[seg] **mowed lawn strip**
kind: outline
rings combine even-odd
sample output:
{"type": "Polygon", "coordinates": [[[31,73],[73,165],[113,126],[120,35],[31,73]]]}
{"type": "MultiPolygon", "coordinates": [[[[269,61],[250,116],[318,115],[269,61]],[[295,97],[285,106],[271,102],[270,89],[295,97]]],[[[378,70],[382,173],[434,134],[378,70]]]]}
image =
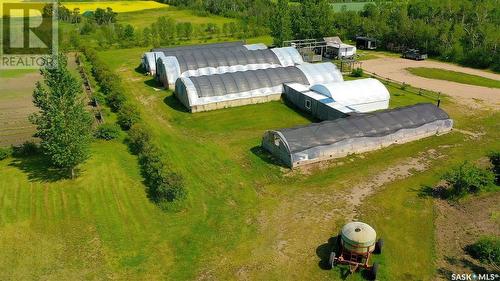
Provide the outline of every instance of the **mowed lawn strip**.
{"type": "Polygon", "coordinates": [[[435,68],[418,67],[414,68],[406,68],[412,74],[426,78],[442,80],[450,81],[465,84],[487,87],[492,88],[500,88],[500,80],[496,80],[483,77],[460,72],[435,68]]]}

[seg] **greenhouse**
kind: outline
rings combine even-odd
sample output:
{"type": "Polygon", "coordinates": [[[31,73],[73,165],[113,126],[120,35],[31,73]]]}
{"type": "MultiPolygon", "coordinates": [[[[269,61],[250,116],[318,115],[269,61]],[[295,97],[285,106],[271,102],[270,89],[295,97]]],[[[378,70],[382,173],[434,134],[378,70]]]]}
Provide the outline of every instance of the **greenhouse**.
{"type": "Polygon", "coordinates": [[[297,83],[305,85],[312,85],[320,83],[340,82],[343,81],[342,75],[333,63],[307,64],[302,65],[233,72],[194,77],[182,77],[177,80],[175,87],[175,95],[185,106],[189,111],[194,112],[213,110],[223,108],[257,103],[261,103],[273,100],[279,100],[283,91],[283,83],[297,83]]]}
{"type": "Polygon", "coordinates": [[[332,120],[341,117],[345,117],[345,114],[353,112],[364,113],[385,109],[389,107],[390,94],[386,87],[380,81],[370,78],[365,79],[354,80],[337,83],[316,84],[310,87],[307,87],[301,84],[286,84],[284,91],[286,100],[296,107],[320,120],[332,120]]]}
{"type": "Polygon", "coordinates": [[[233,50],[250,51],[263,49],[267,49],[266,45],[261,43],[255,44],[245,45],[243,42],[239,41],[237,42],[229,42],[208,44],[196,45],[192,45],[169,48],[155,48],[150,51],[145,53],[141,59],[141,64],[142,68],[146,70],[150,75],[155,75],[156,71],[156,60],[161,57],[166,56],[175,56],[179,55],[192,53],[218,49],[219,50],[233,50]]]}
{"type": "Polygon", "coordinates": [[[443,134],[452,130],[453,122],[445,111],[432,104],[426,103],[365,114],[353,114],[344,118],[312,124],[304,126],[278,130],[267,131],[262,140],[262,146],[288,166],[292,168],[306,164],[342,157],[352,154],[375,150],[395,144],[400,144],[435,135],[443,134]]]}
{"type": "Polygon", "coordinates": [[[167,88],[174,86],[176,80],[180,77],[186,77],[219,74],[230,72],[243,71],[288,66],[292,66],[303,63],[302,58],[296,49],[291,47],[286,48],[264,49],[249,51],[221,49],[202,50],[198,52],[181,54],[174,56],[162,56],[157,59],[156,72],[159,81],[167,88]]]}

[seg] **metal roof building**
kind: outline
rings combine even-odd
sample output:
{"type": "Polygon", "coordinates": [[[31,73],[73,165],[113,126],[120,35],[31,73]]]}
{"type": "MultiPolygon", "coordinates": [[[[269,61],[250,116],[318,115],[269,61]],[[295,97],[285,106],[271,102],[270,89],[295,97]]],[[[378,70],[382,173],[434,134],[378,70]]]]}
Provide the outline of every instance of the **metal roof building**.
{"type": "Polygon", "coordinates": [[[297,83],[305,85],[312,85],[322,83],[339,82],[343,81],[342,75],[335,65],[331,63],[321,63],[319,64],[304,64],[293,66],[242,71],[193,77],[182,77],[177,80],[175,87],[175,95],[184,105],[189,111],[194,112],[213,110],[223,108],[265,102],[273,100],[279,100],[283,91],[283,83],[297,83]]]}
{"type": "Polygon", "coordinates": [[[202,51],[219,49],[217,50],[233,50],[250,51],[262,49],[267,49],[266,45],[260,43],[247,45],[240,41],[235,42],[228,42],[208,44],[194,45],[183,46],[167,48],[155,48],[150,50],[150,52],[146,52],[141,59],[141,66],[151,75],[155,75],[156,71],[156,60],[161,57],[166,56],[175,56],[185,54],[194,53],[202,51]]]}
{"type": "Polygon", "coordinates": [[[267,131],[262,140],[262,146],[291,168],[320,161],[347,156],[349,154],[366,152],[397,144],[405,143],[434,135],[444,134],[452,130],[453,122],[445,111],[432,104],[417,104],[415,105],[366,114],[354,114],[344,118],[292,128],[267,131]]]}
{"type": "Polygon", "coordinates": [[[286,100],[299,109],[310,114],[314,117],[320,120],[332,120],[341,117],[345,117],[346,114],[354,112],[361,113],[366,113],[389,108],[390,93],[387,89],[380,81],[370,78],[365,79],[353,80],[339,83],[314,84],[310,87],[300,84],[286,84],[284,91],[286,100]]]}
{"type": "Polygon", "coordinates": [[[229,72],[243,71],[296,65],[304,63],[302,58],[296,49],[291,47],[286,48],[260,49],[251,51],[247,50],[215,49],[203,50],[193,53],[188,53],[171,56],[162,56],[157,59],[156,72],[158,78],[166,88],[174,86],[177,79],[181,77],[187,77],[207,75],[218,74],[229,72]]]}

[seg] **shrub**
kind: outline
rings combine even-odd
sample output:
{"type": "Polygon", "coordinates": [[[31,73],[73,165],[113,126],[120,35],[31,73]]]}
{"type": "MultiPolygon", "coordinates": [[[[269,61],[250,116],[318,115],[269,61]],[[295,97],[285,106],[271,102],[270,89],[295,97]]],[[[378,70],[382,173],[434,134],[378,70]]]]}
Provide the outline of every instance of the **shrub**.
{"type": "Polygon", "coordinates": [[[12,149],[9,147],[0,147],[0,160],[3,160],[10,156],[12,153],[12,149]]]}
{"type": "Polygon", "coordinates": [[[351,73],[351,76],[354,77],[362,77],[364,73],[363,69],[361,68],[355,68],[357,69],[353,69],[351,73]]]}
{"type": "Polygon", "coordinates": [[[155,146],[148,143],[143,151],[140,155],[140,162],[143,176],[145,179],[145,184],[148,188],[147,189],[148,197],[154,202],[164,209],[168,209],[169,204],[175,201],[180,201],[186,197],[186,191],[184,187],[183,178],[178,174],[169,170],[167,163],[164,161],[164,157],[155,146]]]}
{"type": "Polygon", "coordinates": [[[130,104],[125,104],[120,110],[118,113],[118,119],[117,121],[123,130],[128,130],[135,124],[140,120],[140,114],[136,107],[135,107],[130,104]]]}
{"type": "Polygon", "coordinates": [[[461,197],[468,193],[477,193],[483,188],[493,183],[494,177],[493,173],[490,171],[481,169],[466,161],[458,166],[453,168],[442,176],[442,179],[446,181],[451,187],[451,191],[450,195],[453,197],[461,197]]]}
{"type": "Polygon", "coordinates": [[[466,247],[467,252],[474,258],[479,260],[484,263],[491,263],[496,265],[500,265],[500,237],[494,236],[483,236],[475,243],[466,247]]]}
{"type": "Polygon", "coordinates": [[[138,124],[134,124],[128,132],[128,141],[130,148],[133,153],[137,154],[141,153],[147,149],[145,148],[149,145],[151,138],[151,136],[148,130],[143,126],[145,125],[138,124]]]}
{"type": "Polygon", "coordinates": [[[125,102],[126,99],[122,92],[113,91],[107,94],[106,95],[106,102],[113,112],[116,112],[120,110],[125,102]]]}
{"type": "Polygon", "coordinates": [[[13,149],[12,155],[17,156],[29,156],[37,154],[39,151],[39,147],[35,142],[31,141],[27,141],[22,144],[23,145],[18,146],[14,146],[13,149]]]}
{"type": "Polygon", "coordinates": [[[491,163],[493,165],[492,170],[495,175],[495,183],[498,185],[500,185],[500,152],[492,152],[488,155],[491,163]]]}
{"type": "Polygon", "coordinates": [[[95,137],[100,139],[109,140],[115,139],[119,137],[120,133],[120,128],[115,124],[111,124],[107,123],[99,126],[96,130],[94,134],[95,137]]]}

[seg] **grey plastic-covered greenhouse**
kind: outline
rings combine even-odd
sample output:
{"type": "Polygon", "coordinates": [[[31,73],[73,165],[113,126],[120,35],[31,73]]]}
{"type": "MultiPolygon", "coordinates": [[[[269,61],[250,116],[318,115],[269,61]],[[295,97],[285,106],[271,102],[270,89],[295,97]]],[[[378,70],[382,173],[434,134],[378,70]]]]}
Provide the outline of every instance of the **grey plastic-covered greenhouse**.
{"type": "Polygon", "coordinates": [[[166,56],[173,56],[198,52],[217,49],[222,50],[234,50],[249,51],[263,49],[267,49],[266,45],[261,43],[255,44],[251,44],[247,45],[240,41],[235,42],[228,42],[208,44],[194,45],[183,46],[168,48],[157,48],[151,49],[151,51],[144,54],[141,59],[141,66],[151,75],[155,75],[156,71],[156,60],[161,57],[166,56]]]}
{"type": "Polygon", "coordinates": [[[291,66],[303,63],[303,59],[297,50],[291,47],[284,48],[264,49],[249,51],[226,49],[217,49],[201,50],[197,52],[181,54],[173,56],[162,56],[157,59],[156,70],[156,74],[158,78],[166,88],[173,87],[176,81],[179,77],[186,77],[219,74],[230,72],[272,68],[286,66],[291,66]]]}
{"type": "Polygon", "coordinates": [[[262,141],[262,146],[291,168],[320,161],[347,156],[349,154],[366,152],[397,144],[404,143],[435,135],[443,134],[452,130],[453,122],[446,112],[434,105],[426,103],[365,114],[354,114],[347,117],[293,128],[267,131],[264,135],[262,141]]]}
{"type": "Polygon", "coordinates": [[[309,64],[306,63],[301,65],[234,72],[193,77],[181,77],[176,81],[175,90],[176,97],[192,112],[196,112],[257,103],[261,103],[273,100],[279,100],[283,91],[283,83],[297,83],[308,85],[343,81],[342,75],[335,65],[331,63],[309,64]]]}

